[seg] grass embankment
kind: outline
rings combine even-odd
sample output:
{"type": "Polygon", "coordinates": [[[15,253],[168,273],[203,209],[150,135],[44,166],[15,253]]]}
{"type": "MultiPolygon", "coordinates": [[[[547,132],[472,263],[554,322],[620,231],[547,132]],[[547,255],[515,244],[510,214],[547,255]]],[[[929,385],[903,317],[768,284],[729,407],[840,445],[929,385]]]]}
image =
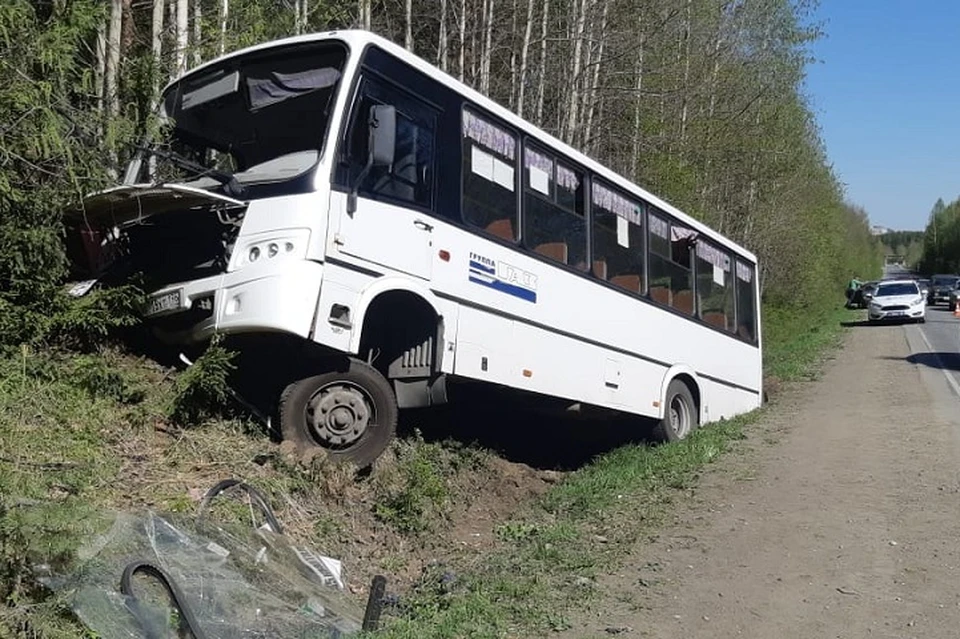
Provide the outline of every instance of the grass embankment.
{"type": "MultiPolygon", "coordinates": [[[[353,583],[362,584],[372,573],[383,572],[413,587],[400,593],[399,606],[388,610],[382,634],[389,637],[528,636],[566,627],[564,611],[589,599],[595,576],[613,568],[637,540],[650,533],[675,499],[694,485],[701,470],[733,445],[759,413],[704,428],[682,443],[658,447],[631,445],[615,449],[574,472],[534,500],[537,471],[504,462],[486,451],[458,444],[425,443],[413,437],[397,443],[373,475],[358,478],[342,470],[293,464],[253,423],[243,419],[211,419],[194,428],[171,426],[189,394],[170,372],[150,362],[107,350],[95,356],[45,353],[25,349],[0,361],[0,585],[8,605],[0,610],[0,631],[28,636],[77,636],[80,628],[52,601],[30,584],[30,565],[66,554],[93,530],[91,513],[104,508],[151,508],[183,512],[196,508],[197,491],[233,475],[256,484],[275,498],[278,515],[290,533],[327,553],[344,558],[353,583]],[[493,541],[473,550],[451,539],[457,518],[494,486],[501,509],[493,511],[493,541]]],[[[842,310],[817,316],[767,312],[764,318],[768,374],[786,381],[810,378],[826,348],[836,344],[841,320],[851,314],[842,310]]]]}

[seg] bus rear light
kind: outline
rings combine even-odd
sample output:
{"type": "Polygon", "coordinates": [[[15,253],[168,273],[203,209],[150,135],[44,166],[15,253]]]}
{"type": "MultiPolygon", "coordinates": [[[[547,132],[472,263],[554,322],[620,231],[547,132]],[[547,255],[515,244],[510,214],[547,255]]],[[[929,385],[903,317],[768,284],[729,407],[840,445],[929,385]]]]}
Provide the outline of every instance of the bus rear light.
{"type": "Polygon", "coordinates": [[[443,249],[439,250],[439,256],[442,261],[449,262],[450,258],[450,253],[446,250],[443,249]]]}

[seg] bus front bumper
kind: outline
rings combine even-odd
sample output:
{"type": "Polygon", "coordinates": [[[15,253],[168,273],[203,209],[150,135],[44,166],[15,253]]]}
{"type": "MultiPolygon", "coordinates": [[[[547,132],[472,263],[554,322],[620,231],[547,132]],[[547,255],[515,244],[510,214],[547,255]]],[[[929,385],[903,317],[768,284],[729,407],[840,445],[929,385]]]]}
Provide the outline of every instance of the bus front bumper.
{"type": "Polygon", "coordinates": [[[205,341],[217,333],[232,334],[261,332],[286,333],[308,338],[312,329],[323,273],[323,265],[317,262],[297,260],[264,269],[248,267],[239,271],[168,286],[151,294],[144,312],[144,319],[164,342],[183,344],[205,341]]]}

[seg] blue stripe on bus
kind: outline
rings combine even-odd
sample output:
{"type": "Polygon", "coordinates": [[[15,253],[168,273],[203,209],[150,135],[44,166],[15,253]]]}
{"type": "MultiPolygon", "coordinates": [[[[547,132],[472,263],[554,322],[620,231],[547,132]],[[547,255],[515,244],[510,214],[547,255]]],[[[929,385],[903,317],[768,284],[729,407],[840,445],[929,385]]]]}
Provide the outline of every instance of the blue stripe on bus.
{"type": "Polygon", "coordinates": [[[537,295],[535,291],[523,288],[503,282],[499,280],[489,280],[480,278],[472,274],[469,277],[469,281],[483,285],[493,289],[516,297],[531,302],[536,303],[537,295]]]}
{"type": "Polygon", "coordinates": [[[485,265],[479,262],[470,259],[469,264],[470,268],[480,271],[492,274],[496,273],[495,272],[495,268],[490,266],[485,265]]]}

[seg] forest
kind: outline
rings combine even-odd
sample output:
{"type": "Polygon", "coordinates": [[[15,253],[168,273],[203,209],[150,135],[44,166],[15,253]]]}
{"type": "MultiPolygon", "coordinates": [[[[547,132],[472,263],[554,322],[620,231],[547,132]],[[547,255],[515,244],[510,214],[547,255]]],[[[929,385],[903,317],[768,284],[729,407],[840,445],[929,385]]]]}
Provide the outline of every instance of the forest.
{"type": "MultiPolygon", "coordinates": [[[[201,376],[175,378],[115,345],[114,334],[137,321],[137,287],[97,290],[79,299],[69,297],[63,214],[85,195],[116,182],[135,142],[154,124],[162,86],[196,65],[240,48],[290,35],[344,28],[370,29],[396,42],[753,251],[759,257],[766,356],[789,336],[829,334],[818,330],[842,303],[844,285],[851,276],[879,277],[884,249],[870,232],[867,212],[848,201],[827,155],[804,82],[813,43],[826,35],[813,20],[815,0],[241,0],[1,0],[0,5],[0,309],[0,596],[8,604],[0,617],[5,636],[72,636],[58,618],[45,625],[34,604],[43,599],[27,576],[36,557],[63,551],[71,542],[65,531],[82,520],[73,509],[98,504],[160,503],[181,509],[188,476],[209,480],[231,459],[254,476],[266,478],[269,454],[256,452],[265,438],[229,421],[190,431],[174,428],[201,422],[209,413],[169,409],[169,393],[184,395],[201,376]],[[20,503],[54,503],[56,512],[34,520],[16,513],[20,503]],[[57,439],[35,435],[55,428],[57,439]],[[10,469],[9,460],[30,458],[10,469]]],[[[472,454],[399,443],[395,483],[369,478],[375,506],[360,513],[335,498],[342,485],[314,494],[312,486],[341,479],[277,471],[269,480],[324,512],[343,513],[342,526],[369,525],[394,564],[428,554],[403,536],[426,530],[427,514],[455,502],[430,472],[439,459],[453,469],[478,463],[472,454]]],[[[938,270],[960,270],[960,203],[937,203],[924,238],[924,263],[938,270]]],[[[531,538],[534,529],[518,526],[502,534],[516,542],[531,538]]],[[[303,521],[303,530],[318,535],[328,520],[303,521]]],[[[350,552],[345,533],[330,552],[350,552]]],[[[496,637],[514,626],[506,617],[496,637]]],[[[206,396],[225,399],[216,389],[206,396]]]]}
{"type": "Polygon", "coordinates": [[[926,274],[933,274],[940,273],[947,274],[960,272],[960,198],[947,204],[942,199],[938,199],[932,208],[927,225],[921,237],[922,245],[922,257],[919,263],[919,269],[926,274]]]}

